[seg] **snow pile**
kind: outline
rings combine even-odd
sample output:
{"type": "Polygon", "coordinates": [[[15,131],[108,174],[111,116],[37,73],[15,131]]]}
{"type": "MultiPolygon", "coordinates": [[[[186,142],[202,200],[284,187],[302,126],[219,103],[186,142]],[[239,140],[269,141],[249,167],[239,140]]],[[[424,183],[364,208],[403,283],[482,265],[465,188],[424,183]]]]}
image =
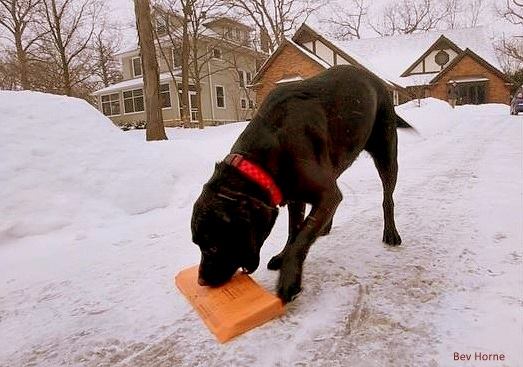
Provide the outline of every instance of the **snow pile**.
{"type": "Polygon", "coordinates": [[[0,238],[19,237],[46,233],[69,225],[78,220],[81,213],[98,220],[123,213],[135,214],[166,206],[170,203],[170,189],[175,181],[175,176],[170,167],[164,170],[158,170],[162,157],[156,146],[128,140],[111,122],[85,101],[72,98],[29,92],[0,92],[1,137],[0,144],[3,161],[0,168],[1,192],[0,211],[4,214],[0,227],[0,238]]]}

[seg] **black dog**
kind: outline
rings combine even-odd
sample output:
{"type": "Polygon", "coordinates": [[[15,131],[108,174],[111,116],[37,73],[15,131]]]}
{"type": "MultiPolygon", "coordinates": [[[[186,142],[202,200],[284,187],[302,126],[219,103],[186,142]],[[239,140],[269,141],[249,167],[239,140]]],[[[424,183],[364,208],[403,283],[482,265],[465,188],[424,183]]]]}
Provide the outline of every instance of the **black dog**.
{"type": "Polygon", "coordinates": [[[366,150],[373,158],[383,185],[384,196],[383,200],[384,222],[383,241],[390,245],[399,245],[401,240],[395,226],[393,196],[397,175],[397,125],[409,125],[396,115],[387,89],[379,79],[364,70],[350,66],[336,66],[306,81],[294,82],[278,87],[265,99],[255,116],[235,143],[226,159],[216,165],[214,172],[194,206],[192,221],[193,240],[200,248],[202,256],[199,271],[199,282],[203,285],[219,285],[229,280],[239,267],[250,273],[258,268],[261,246],[271,231],[278,213],[277,205],[289,205],[289,237],[284,249],[269,262],[268,269],[279,270],[278,296],[286,303],[301,291],[302,267],[310,247],[319,235],[329,232],[335,210],[343,197],[335,182],[340,174],[350,166],[362,150],[366,150]],[[304,219],[305,203],[313,205],[310,214],[304,219]]]}

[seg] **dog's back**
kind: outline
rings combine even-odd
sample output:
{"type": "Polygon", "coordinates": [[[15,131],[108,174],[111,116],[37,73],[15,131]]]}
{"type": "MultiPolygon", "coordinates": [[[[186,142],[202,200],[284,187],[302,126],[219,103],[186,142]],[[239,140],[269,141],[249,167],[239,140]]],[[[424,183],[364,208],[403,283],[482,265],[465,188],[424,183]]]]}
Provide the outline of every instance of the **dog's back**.
{"type": "MultiPolygon", "coordinates": [[[[250,139],[238,139],[243,142],[254,140],[258,143],[265,139],[272,140],[271,144],[280,144],[283,149],[290,149],[294,152],[299,151],[312,151],[318,160],[328,160],[337,174],[341,174],[354,160],[365,147],[374,129],[385,129],[384,125],[395,124],[392,102],[386,88],[379,79],[362,69],[351,66],[344,65],[334,67],[312,78],[302,81],[289,83],[278,87],[267,96],[251,123],[252,131],[257,133],[250,139]],[[374,126],[377,120],[380,126],[374,126]],[[264,136],[263,131],[268,132],[264,136]]],[[[251,129],[247,128],[244,134],[246,138],[251,129]]],[[[235,146],[238,150],[245,150],[245,147],[235,146]]]]}

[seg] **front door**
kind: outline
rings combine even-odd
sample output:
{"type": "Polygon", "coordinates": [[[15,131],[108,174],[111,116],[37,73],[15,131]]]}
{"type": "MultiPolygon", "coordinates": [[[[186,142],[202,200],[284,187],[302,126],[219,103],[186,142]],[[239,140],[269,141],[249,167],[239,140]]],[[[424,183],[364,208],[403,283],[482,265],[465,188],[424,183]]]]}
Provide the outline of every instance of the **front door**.
{"type": "Polygon", "coordinates": [[[458,83],[458,99],[457,104],[461,105],[470,104],[482,104],[486,102],[486,91],[487,83],[483,82],[471,82],[467,83],[458,83]]]}
{"type": "MultiPolygon", "coordinates": [[[[199,113],[197,106],[197,92],[195,91],[189,91],[189,109],[191,118],[191,122],[194,122],[198,120],[198,111],[199,113]]],[[[179,97],[179,101],[183,100],[182,99],[182,95],[180,90],[179,97]]],[[[182,115],[181,106],[180,107],[180,116],[182,115]]]]}

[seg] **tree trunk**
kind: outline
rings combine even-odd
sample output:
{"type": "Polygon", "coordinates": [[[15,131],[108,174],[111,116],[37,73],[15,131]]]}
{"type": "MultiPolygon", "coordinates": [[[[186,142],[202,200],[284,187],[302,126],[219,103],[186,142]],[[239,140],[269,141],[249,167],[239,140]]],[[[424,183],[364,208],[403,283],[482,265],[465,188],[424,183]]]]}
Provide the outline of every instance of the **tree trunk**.
{"type": "Polygon", "coordinates": [[[190,0],[185,0],[185,2],[182,1],[183,10],[184,16],[183,26],[182,47],[182,85],[181,106],[182,116],[181,116],[183,127],[189,127],[191,120],[191,115],[189,107],[189,67],[190,49],[188,29],[189,23],[189,18],[191,13],[191,9],[190,0]]]}
{"type": "Polygon", "coordinates": [[[201,82],[199,66],[198,57],[198,45],[199,43],[197,39],[194,39],[192,43],[193,71],[193,78],[195,86],[196,96],[196,107],[198,111],[197,117],[198,121],[198,127],[203,130],[204,127],[203,115],[202,111],[201,90],[201,82]]]}
{"type": "Polygon", "coordinates": [[[154,38],[151,19],[149,0],[135,0],[135,10],[143,70],[144,90],[146,117],[146,141],[157,140],[166,140],[167,138],[163,122],[161,104],[160,102],[158,66],[154,44],[154,38]]]}
{"type": "Polygon", "coordinates": [[[22,34],[16,34],[15,37],[16,52],[18,61],[18,67],[20,79],[21,86],[23,90],[28,90],[31,88],[28,75],[28,67],[27,56],[26,52],[23,47],[22,42],[22,34]]]}

